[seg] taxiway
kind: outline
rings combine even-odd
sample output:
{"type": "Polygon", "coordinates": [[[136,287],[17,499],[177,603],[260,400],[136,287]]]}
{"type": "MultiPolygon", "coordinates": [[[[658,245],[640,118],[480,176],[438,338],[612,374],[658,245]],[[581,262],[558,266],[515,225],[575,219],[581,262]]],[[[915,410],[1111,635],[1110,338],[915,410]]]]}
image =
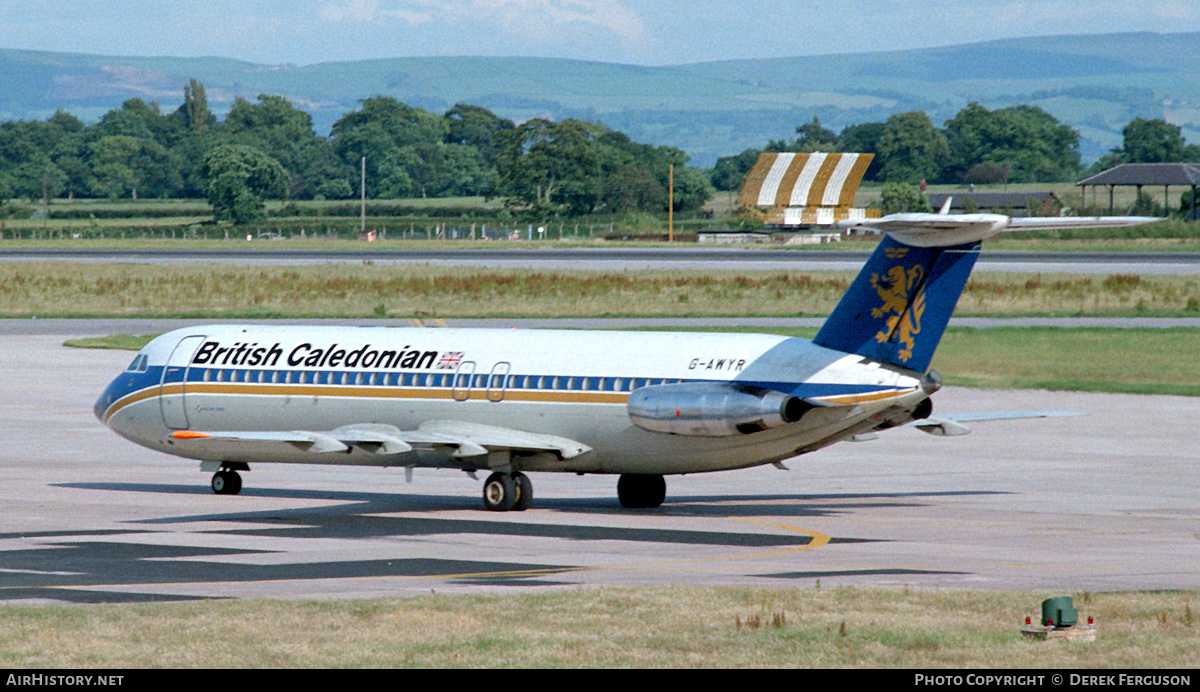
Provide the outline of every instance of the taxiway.
{"type": "Polygon", "coordinates": [[[418,471],[412,484],[405,484],[403,470],[263,465],[244,475],[246,486],[239,496],[214,496],[196,463],[154,453],[124,441],[94,420],[92,401],[132,354],[65,348],[63,333],[7,333],[0,339],[0,602],[105,602],[267,597],[293,599],[532,589],[601,584],[630,586],[676,584],[781,587],[845,584],[982,589],[1089,590],[1200,589],[1200,452],[1191,439],[1200,422],[1200,399],[1177,397],[947,389],[934,396],[938,412],[1069,408],[1082,417],[974,423],[972,435],[938,439],[911,429],[891,430],[873,441],[841,444],[789,462],[786,472],[769,467],[734,472],[668,478],[668,500],[659,510],[624,511],[615,499],[615,477],[538,474],[533,509],[517,513],[488,513],[481,508],[479,482],[453,471],[418,471]]]}

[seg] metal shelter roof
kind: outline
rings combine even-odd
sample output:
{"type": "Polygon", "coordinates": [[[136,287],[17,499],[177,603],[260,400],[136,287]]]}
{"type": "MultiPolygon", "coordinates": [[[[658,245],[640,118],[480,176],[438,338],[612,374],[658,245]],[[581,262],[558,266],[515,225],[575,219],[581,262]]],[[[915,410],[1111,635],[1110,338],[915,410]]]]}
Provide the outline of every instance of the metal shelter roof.
{"type": "Polygon", "coordinates": [[[1076,186],[1099,186],[1103,185],[1124,186],[1200,186],[1200,163],[1154,163],[1134,164],[1128,163],[1119,165],[1106,171],[1079,181],[1076,186]]]}

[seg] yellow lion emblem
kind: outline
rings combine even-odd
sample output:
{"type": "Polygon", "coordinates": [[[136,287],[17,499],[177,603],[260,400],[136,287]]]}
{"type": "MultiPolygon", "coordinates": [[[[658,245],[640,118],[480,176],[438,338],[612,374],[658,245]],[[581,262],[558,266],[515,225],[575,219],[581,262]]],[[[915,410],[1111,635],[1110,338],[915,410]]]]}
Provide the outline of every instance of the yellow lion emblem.
{"type": "Polygon", "coordinates": [[[898,340],[904,347],[897,353],[899,360],[906,361],[911,358],[914,345],[914,336],[920,333],[920,320],[925,308],[925,297],[923,287],[910,302],[910,296],[925,274],[920,266],[914,266],[908,269],[897,265],[892,267],[883,275],[871,273],[871,285],[883,302],[880,307],[872,308],[871,313],[874,318],[881,318],[887,316],[884,329],[877,333],[875,338],[880,343],[886,342],[898,334],[898,340]]]}

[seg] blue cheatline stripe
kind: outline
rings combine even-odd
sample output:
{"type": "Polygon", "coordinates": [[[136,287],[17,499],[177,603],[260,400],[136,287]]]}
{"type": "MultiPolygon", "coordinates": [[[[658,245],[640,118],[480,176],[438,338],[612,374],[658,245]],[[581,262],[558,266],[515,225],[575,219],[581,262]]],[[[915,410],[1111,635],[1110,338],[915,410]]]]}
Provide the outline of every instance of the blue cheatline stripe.
{"type": "MultiPolygon", "coordinates": [[[[191,392],[260,395],[311,395],[359,397],[449,399],[454,390],[470,390],[470,396],[454,398],[478,400],[488,399],[488,391],[504,390],[504,400],[556,403],[594,403],[623,404],[629,392],[645,386],[665,384],[719,382],[779,391],[805,399],[835,399],[839,397],[884,396],[907,393],[910,389],[862,384],[812,384],[776,381],[737,381],[698,379],[511,374],[493,386],[489,374],[474,374],[470,383],[457,386],[453,373],[411,373],[314,370],[275,370],[191,367],[187,372],[187,390],[191,392]]],[[[162,383],[163,367],[157,366],[142,372],[126,372],[116,378],[105,394],[109,400],[100,416],[105,421],[125,405],[157,396],[163,383],[167,394],[178,394],[184,386],[182,372],[162,383]]]]}

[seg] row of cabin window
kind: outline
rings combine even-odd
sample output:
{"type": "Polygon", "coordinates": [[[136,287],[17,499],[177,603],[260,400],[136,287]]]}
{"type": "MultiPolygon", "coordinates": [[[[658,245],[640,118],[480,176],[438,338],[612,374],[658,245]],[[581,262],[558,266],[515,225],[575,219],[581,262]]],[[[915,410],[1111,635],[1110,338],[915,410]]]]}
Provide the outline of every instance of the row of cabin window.
{"type": "Polygon", "coordinates": [[[602,377],[478,374],[367,372],[276,370],[248,370],[209,368],[190,368],[188,381],[281,384],[352,385],[366,386],[496,389],[506,380],[505,389],[576,391],[594,391],[629,392],[648,385],[679,383],[679,379],[602,377]]]}

